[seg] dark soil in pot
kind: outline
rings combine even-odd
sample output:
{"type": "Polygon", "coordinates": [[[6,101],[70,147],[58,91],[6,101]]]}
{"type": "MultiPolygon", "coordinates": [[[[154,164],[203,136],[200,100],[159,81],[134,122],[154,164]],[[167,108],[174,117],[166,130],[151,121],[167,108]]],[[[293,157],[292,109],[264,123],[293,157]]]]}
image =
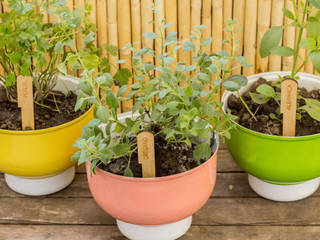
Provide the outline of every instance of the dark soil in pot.
{"type": "MultiPolygon", "coordinates": [[[[193,160],[193,151],[195,146],[189,146],[185,143],[169,143],[159,135],[155,135],[155,146],[156,168],[156,177],[163,177],[185,172],[199,166],[197,161],[193,160]]],[[[104,170],[118,175],[123,175],[128,163],[128,157],[121,157],[123,158],[116,159],[107,165],[100,165],[99,167],[104,170]]],[[[130,167],[135,177],[142,178],[142,168],[138,161],[138,156],[137,152],[133,153],[131,158],[130,167]]],[[[203,159],[201,162],[202,163],[209,159],[203,159]]],[[[136,139],[131,139],[134,141],[136,139]]]]}
{"type": "MultiPolygon", "coordinates": [[[[68,96],[66,96],[62,93],[58,92],[54,92],[54,98],[51,94],[43,104],[47,107],[43,107],[36,104],[34,105],[35,127],[36,130],[49,128],[61,125],[71,121],[81,116],[85,112],[79,111],[75,112],[74,107],[76,103],[77,97],[75,94],[71,94],[68,96]],[[57,106],[60,111],[57,111],[57,106]]],[[[22,130],[21,121],[21,111],[18,107],[17,103],[10,102],[2,98],[2,102],[0,98],[0,129],[11,130],[22,130]]]]}
{"type": "MultiPolygon", "coordinates": [[[[255,121],[250,115],[243,105],[238,97],[234,95],[231,95],[228,100],[228,107],[231,111],[233,115],[240,117],[236,121],[241,125],[249,129],[262,133],[273,135],[282,136],[282,114],[279,119],[270,119],[270,113],[275,113],[279,107],[277,103],[272,99],[268,103],[260,105],[255,103],[250,97],[249,92],[256,92],[256,88],[261,84],[266,83],[272,86],[276,90],[274,91],[280,92],[280,89],[276,87],[266,80],[261,78],[252,85],[249,91],[243,94],[243,98],[251,110],[259,121],[255,121]]],[[[302,113],[301,120],[297,120],[296,125],[296,136],[302,136],[311,135],[315,134],[320,133],[320,123],[312,118],[306,113],[302,113]]],[[[315,99],[320,100],[320,95],[319,90],[308,91],[304,88],[301,88],[299,94],[305,98],[311,98],[315,99]]],[[[298,105],[304,105],[304,100],[300,99],[298,101],[298,105]]]]}

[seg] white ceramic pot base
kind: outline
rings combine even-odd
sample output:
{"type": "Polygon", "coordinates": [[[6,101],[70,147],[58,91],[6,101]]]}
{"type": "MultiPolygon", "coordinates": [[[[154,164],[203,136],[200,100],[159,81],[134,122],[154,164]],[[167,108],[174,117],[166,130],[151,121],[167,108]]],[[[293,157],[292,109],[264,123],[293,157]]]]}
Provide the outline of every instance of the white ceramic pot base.
{"type": "Polygon", "coordinates": [[[131,240],[174,240],[180,237],[186,233],[190,227],[192,222],[192,216],[191,216],[179,221],[169,224],[153,226],[144,226],[131,224],[118,220],[117,219],[117,224],[119,229],[122,234],[131,240]]]}
{"type": "Polygon", "coordinates": [[[74,166],[56,175],[52,176],[48,176],[33,178],[16,176],[8,174],[5,174],[5,180],[8,186],[14,191],[21,194],[32,196],[39,196],[52,194],[61,190],[68,186],[73,180],[75,176],[75,168],[74,166]]]}
{"type": "Polygon", "coordinates": [[[294,184],[288,185],[284,185],[287,183],[282,183],[274,184],[266,182],[255,177],[249,174],[248,176],[249,184],[254,191],[259,195],[267,199],[275,201],[286,202],[295,201],[303,199],[313,194],[317,190],[319,186],[320,180],[319,178],[313,179],[305,182],[294,184]]]}

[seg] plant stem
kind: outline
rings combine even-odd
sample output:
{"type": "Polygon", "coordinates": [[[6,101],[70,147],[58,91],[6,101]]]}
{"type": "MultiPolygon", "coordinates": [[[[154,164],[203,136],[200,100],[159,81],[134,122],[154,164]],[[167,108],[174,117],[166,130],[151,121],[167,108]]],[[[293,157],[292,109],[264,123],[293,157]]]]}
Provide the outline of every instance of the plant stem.
{"type": "MultiPolygon", "coordinates": [[[[305,5],[303,11],[303,15],[301,21],[301,23],[297,22],[299,23],[299,33],[297,43],[296,42],[296,47],[294,55],[294,60],[291,74],[291,78],[295,78],[295,76],[302,67],[299,68],[300,69],[296,71],[297,62],[299,55],[300,45],[302,38],[304,28],[304,24],[307,11],[308,5],[308,1],[309,0],[305,1],[305,5]]],[[[296,8],[297,10],[296,1],[294,0],[292,0],[295,11],[296,17],[298,20],[298,14],[296,8]]]]}
{"type": "Polygon", "coordinates": [[[256,121],[258,121],[254,114],[250,109],[242,97],[239,91],[237,91],[237,94],[239,98],[249,113],[254,119],[256,121]]]}

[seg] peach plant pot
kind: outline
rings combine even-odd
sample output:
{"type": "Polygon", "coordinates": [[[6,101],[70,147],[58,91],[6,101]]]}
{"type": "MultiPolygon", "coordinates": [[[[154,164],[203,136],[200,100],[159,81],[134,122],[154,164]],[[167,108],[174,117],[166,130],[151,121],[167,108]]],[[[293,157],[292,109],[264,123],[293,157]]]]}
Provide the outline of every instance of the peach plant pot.
{"type": "MultiPolygon", "coordinates": [[[[189,227],[191,223],[190,217],[204,205],[210,196],[214,187],[216,179],[217,152],[218,148],[218,137],[216,143],[213,147],[213,154],[211,158],[201,165],[189,171],[171,176],[154,178],[133,178],[116,175],[96,168],[96,174],[90,174],[90,162],[86,163],[88,181],[91,192],[94,198],[103,210],[118,220],[118,227],[120,222],[141,226],[155,226],[173,224],[185,219],[185,222],[190,222],[186,230],[178,236],[165,238],[161,239],[176,239],[185,233],[189,227]]],[[[150,239],[146,237],[138,238],[127,236],[131,239],[146,239],[151,240],[156,239],[160,239],[159,236],[151,235],[150,239]]]]}

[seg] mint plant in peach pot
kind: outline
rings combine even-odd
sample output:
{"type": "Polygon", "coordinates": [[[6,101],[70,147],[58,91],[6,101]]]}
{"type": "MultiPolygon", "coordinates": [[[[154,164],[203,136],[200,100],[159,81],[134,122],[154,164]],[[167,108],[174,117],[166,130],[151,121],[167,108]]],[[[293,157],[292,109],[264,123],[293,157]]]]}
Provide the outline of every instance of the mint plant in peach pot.
{"type": "MultiPolygon", "coordinates": [[[[128,85],[127,78],[123,78],[124,74],[115,76],[115,79],[110,78],[109,87],[101,89],[100,93],[87,95],[83,98],[97,98],[95,108],[95,119],[84,128],[82,136],[74,145],[81,150],[74,155],[74,159],[79,164],[86,163],[88,181],[91,192],[99,206],[116,219],[120,231],[130,239],[141,240],[176,239],[183,235],[190,227],[193,214],[203,206],[210,196],[215,184],[218,144],[218,135],[226,136],[233,118],[229,113],[223,113],[220,101],[215,99],[220,90],[220,82],[216,61],[220,61],[226,68],[221,69],[226,76],[231,70],[226,65],[226,52],[219,54],[209,55],[204,52],[203,48],[211,43],[211,38],[203,39],[202,31],[206,26],[196,26],[191,38],[200,42],[200,49],[196,50],[195,44],[191,41],[185,42],[183,46],[177,41],[177,33],[173,32],[165,36],[165,29],[171,25],[162,20],[159,34],[150,32],[143,35],[151,40],[160,39],[162,52],[158,57],[153,50],[145,48],[138,50],[129,44],[123,48],[132,50],[132,57],[134,84],[128,85]],[[156,177],[142,178],[142,168],[138,161],[137,135],[146,130],[154,136],[156,177]],[[192,64],[177,61],[177,53],[179,49],[185,52],[191,52],[195,55],[192,64]],[[132,112],[118,114],[119,107],[126,101],[134,101],[132,112]],[[144,61],[146,55],[150,55],[159,59],[159,66],[144,61]],[[112,91],[113,82],[120,87],[116,92],[112,91]],[[211,78],[212,74],[217,75],[217,81],[211,78]]],[[[99,79],[94,79],[88,71],[82,80],[92,82],[97,90],[100,83],[99,79]]]]}
{"type": "Polygon", "coordinates": [[[320,141],[320,97],[319,93],[320,85],[320,78],[315,75],[302,73],[300,72],[308,61],[312,62],[316,70],[320,72],[320,52],[318,47],[320,23],[319,13],[320,1],[301,1],[302,14],[298,14],[298,7],[296,1],[292,1],[294,12],[283,9],[284,14],[291,22],[284,26],[271,27],[265,34],[261,42],[260,55],[265,58],[270,54],[275,54],[280,56],[293,57],[293,64],[291,72],[272,72],[259,74],[251,76],[247,79],[243,77],[234,77],[226,80],[224,84],[228,90],[223,97],[224,107],[240,118],[235,122],[236,128],[231,131],[231,139],[226,142],[234,159],[243,169],[249,173],[249,183],[253,190],[263,197],[277,201],[293,201],[306,198],[316,191],[319,185],[320,167],[320,151],[319,147],[320,141]],[[297,103],[295,136],[282,136],[284,127],[283,121],[283,105],[290,106],[291,102],[281,99],[284,90],[283,85],[287,81],[298,82],[298,90],[292,90],[291,94],[296,94],[297,98],[291,104],[297,103]],[[294,48],[279,45],[284,28],[295,28],[299,34],[294,48]],[[306,56],[301,55],[300,49],[306,49],[306,56]],[[303,36],[304,30],[308,36],[303,36]]]}

